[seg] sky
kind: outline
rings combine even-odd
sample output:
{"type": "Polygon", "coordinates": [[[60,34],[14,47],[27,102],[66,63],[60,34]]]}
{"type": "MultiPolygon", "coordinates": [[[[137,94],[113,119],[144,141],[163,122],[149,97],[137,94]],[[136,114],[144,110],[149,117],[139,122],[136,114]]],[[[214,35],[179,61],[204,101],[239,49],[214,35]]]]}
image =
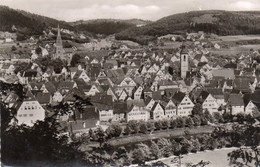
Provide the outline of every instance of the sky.
{"type": "Polygon", "coordinates": [[[215,9],[220,10],[239,11],[260,10],[260,0],[0,0],[1,5],[9,6],[10,8],[19,9],[49,17],[61,20],[69,21],[84,20],[105,18],[122,19],[127,19],[138,18],[146,20],[150,20],[154,21],[166,16],[174,14],[197,10],[210,10],[215,9]]]}

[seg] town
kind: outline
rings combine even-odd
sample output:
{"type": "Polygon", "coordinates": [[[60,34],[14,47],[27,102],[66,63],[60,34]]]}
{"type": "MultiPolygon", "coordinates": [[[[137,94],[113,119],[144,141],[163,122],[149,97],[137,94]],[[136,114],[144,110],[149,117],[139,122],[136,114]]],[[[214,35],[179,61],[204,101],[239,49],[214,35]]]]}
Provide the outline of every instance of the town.
{"type": "Polygon", "coordinates": [[[135,46],[116,41],[113,37],[74,45],[63,39],[63,35],[70,35],[74,38],[85,40],[84,34],[76,34],[59,25],[45,32],[39,37],[34,36],[21,42],[17,40],[15,24],[10,32],[0,31],[1,50],[0,59],[1,100],[6,110],[12,111],[9,126],[23,126],[32,127],[40,121],[43,121],[50,117],[54,117],[62,127],[62,134],[70,137],[75,136],[79,138],[85,135],[90,137],[87,149],[94,151],[95,143],[100,143],[101,148],[111,138],[130,136],[140,133],[145,134],[161,133],[156,131],[160,130],[198,126],[205,127],[215,124],[224,125],[227,119],[242,118],[246,120],[252,118],[259,118],[260,102],[260,66],[259,62],[260,50],[251,49],[233,56],[217,55],[216,52],[226,49],[225,45],[220,42],[216,42],[218,37],[213,34],[200,31],[195,33],[175,34],[170,34],[158,37],[155,42],[151,42],[146,46],[135,46]],[[102,141],[97,136],[103,133],[102,141]],[[169,47],[167,43],[178,44],[169,47]],[[120,133],[114,132],[117,127],[120,133]],[[105,135],[109,136],[106,140],[105,135]]]}

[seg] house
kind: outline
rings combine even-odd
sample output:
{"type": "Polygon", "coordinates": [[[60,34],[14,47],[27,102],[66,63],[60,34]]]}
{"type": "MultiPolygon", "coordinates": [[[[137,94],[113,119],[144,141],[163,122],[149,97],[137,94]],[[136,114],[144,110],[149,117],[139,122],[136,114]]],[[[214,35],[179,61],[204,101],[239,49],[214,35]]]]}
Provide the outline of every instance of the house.
{"type": "Polygon", "coordinates": [[[102,121],[106,122],[114,120],[113,119],[113,110],[102,110],[100,111],[99,112],[99,119],[102,123],[102,121]]]}
{"type": "Polygon", "coordinates": [[[152,97],[152,92],[153,92],[149,87],[145,87],[143,91],[144,93],[144,99],[147,99],[148,97],[152,97]]]}
{"type": "Polygon", "coordinates": [[[226,79],[235,79],[234,69],[216,69],[218,70],[213,70],[211,71],[214,78],[215,77],[224,77],[226,79]]]}
{"type": "Polygon", "coordinates": [[[245,103],[245,114],[247,114],[252,115],[254,111],[258,111],[257,107],[251,100],[247,103],[245,103]]]}
{"type": "Polygon", "coordinates": [[[52,101],[55,102],[61,102],[63,99],[63,97],[61,93],[59,92],[61,91],[57,91],[53,94],[52,101]]]}
{"type": "Polygon", "coordinates": [[[150,113],[151,119],[156,120],[160,120],[164,118],[164,109],[162,105],[160,103],[156,102],[155,103],[152,108],[150,112],[151,114],[150,113]]]}
{"type": "Polygon", "coordinates": [[[137,102],[132,104],[128,107],[128,111],[126,115],[126,121],[129,122],[131,120],[139,120],[137,121],[141,120],[145,121],[149,120],[150,116],[149,111],[145,108],[145,104],[142,100],[142,102],[137,102]]]}
{"type": "Polygon", "coordinates": [[[194,104],[191,100],[188,95],[184,93],[179,91],[174,94],[173,98],[172,98],[177,108],[177,116],[188,116],[192,114],[191,112],[192,112],[194,105],[194,104]]]}
{"type": "Polygon", "coordinates": [[[136,100],[140,100],[142,96],[143,88],[144,87],[140,86],[133,92],[134,98],[136,100]]]}
{"type": "Polygon", "coordinates": [[[226,104],[225,97],[223,92],[222,89],[214,88],[207,88],[207,92],[208,92],[215,98],[217,103],[218,103],[218,106],[225,106],[226,104]]]}
{"type": "Polygon", "coordinates": [[[172,100],[171,99],[169,100],[168,101],[165,107],[165,118],[172,118],[177,115],[176,110],[176,106],[172,100]]]}
{"type": "Polygon", "coordinates": [[[229,112],[233,115],[235,115],[239,113],[244,113],[244,102],[242,96],[239,94],[230,94],[229,99],[228,97],[228,101],[227,103],[229,112]]]}
{"type": "Polygon", "coordinates": [[[119,94],[119,96],[118,100],[123,101],[125,101],[127,99],[128,95],[126,91],[125,90],[121,90],[123,91],[119,94]]]}
{"type": "Polygon", "coordinates": [[[86,95],[89,96],[93,96],[97,93],[101,93],[102,91],[101,87],[95,84],[93,84],[88,91],[89,92],[85,92],[86,95]]]}
{"type": "Polygon", "coordinates": [[[29,126],[33,126],[35,122],[39,120],[39,121],[43,121],[45,118],[45,110],[36,99],[31,92],[32,91],[28,91],[26,95],[24,100],[20,106],[17,112],[17,117],[16,117],[18,121],[18,125],[24,124],[29,126]]]}
{"type": "Polygon", "coordinates": [[[127,110],[127,103],[123,102],[115,102],[117,103],[113,103],[113,121],[125,121],[127,110]]]}
{"type": "Polygon", "coordinates": [[[218,112],[219,105],[218,105],[217,101],[210,93],[206,91],[202,91],[200,97],[202,101],[202,107],[203,111],[209,111],[212,115],[214,112],[218,112]]]}
{"type": "Polygon", "coordinates": [[[76,110],[69,118],[68,127],[67,127],[71,133],[87,133],[91,127],[92,130],[93,129],[97,128],[97,127],[99,124],[99,114],[96,110],[94,106],[87,106],[82,110],[84,111],[80,111],[76,110]]]}

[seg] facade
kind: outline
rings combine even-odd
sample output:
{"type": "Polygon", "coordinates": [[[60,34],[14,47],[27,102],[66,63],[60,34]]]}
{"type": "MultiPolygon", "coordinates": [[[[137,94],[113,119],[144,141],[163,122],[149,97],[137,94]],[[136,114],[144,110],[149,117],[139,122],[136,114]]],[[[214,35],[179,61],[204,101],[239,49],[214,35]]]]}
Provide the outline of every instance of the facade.
{"type": "Polygon", "coordinates": [[[128,123],[131,120],[141,120],[145,121],[149,120],[150,116],[149,111],[146,110],[144,106],[131,105],[133,106],[131,107],[130,108],[130,109],[128,113],[126,115],[126,119],[128,123]]]}
{"type": "Polygon", "coordinates": [[[210,112],[212,115],[214,112],[218,112],[219,105],[218,105],[217,101],[212,95],[207,92],[203,92],[201,93],[205,95],[201,95],[205,97],[202,97],[203,102],[202,103],[202,107],[203,111],[207,111],[206,110],[210,112]]]}
{"type": "Polygon", "coordinates": [[[29,126],[33,126],[35,122],[39,120],[39,121],[43,121],[45,117],[45,110],[35,98],[29,90],[26,95],[26,98],[22,103],[17,112],[17,115],[18,125],[24,124],[29,126]]]}
{"type": "Polygon", "coordinates": [[[172,118],[177,115],[176,110],[176,106],[172,100],[169,100],[166,106],[165,107],[165,118],[172,118]]]}

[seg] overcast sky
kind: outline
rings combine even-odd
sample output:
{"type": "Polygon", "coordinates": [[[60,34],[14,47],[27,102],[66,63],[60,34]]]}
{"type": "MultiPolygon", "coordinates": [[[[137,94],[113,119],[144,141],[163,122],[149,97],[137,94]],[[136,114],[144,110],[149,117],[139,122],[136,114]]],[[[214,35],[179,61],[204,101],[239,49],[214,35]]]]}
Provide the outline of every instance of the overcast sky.
{"type": "Polygon", "coordinates": [[[67,21],[84,20],[102,18],[129,19],[134,18],[138,18],[150,20],[156,20],[169,15],[177,13],[186,12],[194,10],[211,10],[211,9],[239,11],[244,10],[260,10],[260,0],[0,0],[0,4],[8,6],[15,9],[21,9],[30,12],[54,18],[67,21]]]}

